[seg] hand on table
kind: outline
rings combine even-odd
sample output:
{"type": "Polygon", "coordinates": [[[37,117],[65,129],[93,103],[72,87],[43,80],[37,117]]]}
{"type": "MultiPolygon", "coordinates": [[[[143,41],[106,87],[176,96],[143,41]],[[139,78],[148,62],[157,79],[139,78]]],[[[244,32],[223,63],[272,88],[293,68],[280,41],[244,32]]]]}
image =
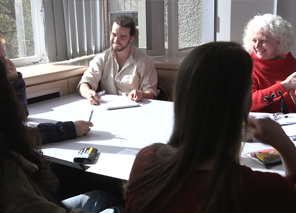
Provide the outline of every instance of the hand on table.
{"type": "Polygon", "coordinates": [[[285,133],[279,124],[269,118],[259,119],[255,119],[249,118],[249,133],[253,135],[256,138],[263,143],[270,145],[276,149],[280,154],[282,163],[284,167],[287,176],[296,176],[296,151],[294,143],[290,139],[285,133]]]}
{"type": "Polygon", "coordinates": [[[89,89],[85,94],[86,99],[93,105],[100,105],[99,101],[101,97],[98,95],[96,91],[89,89]]]}
{"type": "Polygon", "coordinates": [[[91,122],[89,122],[80,120],[78,121],[74,121],[75,129],[76,129],[77,137],[80,137],[87,134],[90,130],[90,127],[93,127],[93,123],[91,122]]]}
{"type": "Polygon", "coordinates": [[[133,90],[128,94],[130,95],[128,95],[130,99],[136,102],[138,102],[142,100],[143,99],[143,95],[141,91],[137,90],[133,90]]]}

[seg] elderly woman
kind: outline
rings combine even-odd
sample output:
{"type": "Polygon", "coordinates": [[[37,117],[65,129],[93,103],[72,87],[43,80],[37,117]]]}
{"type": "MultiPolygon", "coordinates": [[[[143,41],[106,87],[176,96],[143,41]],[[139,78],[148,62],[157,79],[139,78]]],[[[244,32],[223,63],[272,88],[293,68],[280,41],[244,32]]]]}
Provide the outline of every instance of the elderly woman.
{"type": "Polygon", "coordinates": [[[269,14],[265,14],[263,15],[257,15],[249,21],[244,30],[244,34],[243,38],[244,48],[250,53],[253,60],[253,70],[252,77],[253,81],[252,90],[252,97],[253,103],[251,111],[266,112],[281,112],[285,113],[292,112],[296,112],[296,97],[295,93],[296,85],[296,60],[291,54],[290,50],[294,43],[293,33],[293,29],[291,24],[277,15],[269,14]]]}

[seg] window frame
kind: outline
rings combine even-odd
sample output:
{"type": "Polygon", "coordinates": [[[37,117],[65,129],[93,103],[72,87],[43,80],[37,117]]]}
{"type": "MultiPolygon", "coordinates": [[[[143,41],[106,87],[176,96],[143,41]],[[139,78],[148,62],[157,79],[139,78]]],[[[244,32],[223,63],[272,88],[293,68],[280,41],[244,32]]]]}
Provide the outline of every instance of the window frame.
{"type": "Polygon", "coordinates": [[[30,1],[31,5],[32,23],[33,27],[34,49],[35,55],[33,56],[16,58],[12,58],[11,60],[15,65],[16,67],[21,66],[37,63],[43,61],[47,60],[46,59],[47,54],[46,53],[45,42],[44,23],[43,25],[44,17],[44,11],[43,7],[42,0],[32,0],[30,1]]]}
{"type": "MultiPolygon", "coordinates": [[[[187,48],[184,52],[184,49],[179,49],[179,45],[178,22],[178,0],[173,1],[168,1],[168,34],[173,36],[168,36],[168,49],[166,49],[166,56],[173,57],[178,55],[182,55],[187,52],[193,49],[194,47],[187,48]]],[[[208,43],[206,42],[216,41],[217,9],[218,4],[217,0],[202,0],[202,39],[201,44],[208,43]]]]}

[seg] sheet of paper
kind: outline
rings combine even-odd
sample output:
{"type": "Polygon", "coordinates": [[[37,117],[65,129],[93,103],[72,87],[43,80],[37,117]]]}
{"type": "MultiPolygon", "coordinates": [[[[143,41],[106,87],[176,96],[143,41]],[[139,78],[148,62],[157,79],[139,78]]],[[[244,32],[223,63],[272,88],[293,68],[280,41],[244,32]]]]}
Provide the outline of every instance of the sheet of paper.
{"type": "Polygon", "coordinates": [[[135,156],[140,151],[136,149],[132,149],[126,148],[115,154],[109,154],[101,153],[102,155],[105,154],[105,156],[100,156],[97,163],[94,165],[92,165],[89,169],[85,170],[89,172],[97,173],[113,177],[122,178],[120,179],[128,180],[132,166],[134,162],[135,156]],[[100,157],[104,157],[101,159],[100,161],[100,157]]]}
{"type": "MultiPolygon", "coordinates": [[[[281,125],[282,126],[291,125],[296,124],[296,113],[283,114],[281,113],[261,113],[251,112],[250,115],[251,117],[258,118],[267,118],[267,117],[275,121],[281,125]]],[[[295,132],[296,134],[296,129],[295,132]]]]}
{"type": "Polygon", "coordinates": [[[123,96],[102,96],[100,102],[101,105],[108,110],[120,109],[125,108],[134,107],[138,107],[139,105],[138,103],[131,100],[127,97],[123,96]]]}

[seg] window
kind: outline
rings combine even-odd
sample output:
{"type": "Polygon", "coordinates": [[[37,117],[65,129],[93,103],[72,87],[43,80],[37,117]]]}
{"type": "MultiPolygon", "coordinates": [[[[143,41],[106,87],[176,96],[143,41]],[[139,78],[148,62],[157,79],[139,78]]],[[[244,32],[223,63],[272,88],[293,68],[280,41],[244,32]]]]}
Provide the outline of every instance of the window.
{"type": "Polygon", "coordinates": [[[42,61],[47,61],[51,62],[67,60],[95,54],[109,47],[109,28],[108,24],[109,12],[137,12],[138,22],[138,35],[137,46],[142,49],[147,51],[147,55],[161,55],[174,56],[179,54],[181,50],[191,48],[203,43],[215,40],[214,31],[215,27],[215,5],[218,0],[196,0],[192,1],[176,0],[115,0],[109,1],[87,0],[65,0],[61,1],[51,0],[1,0],[0,5],[0,31],[6,38],[7,54],[17,66],[19,65],[35,63],[42,61]]]}
{"type": "Polygon", "coordinates": [[[105,49],[105,32],[106,32],[104,20],[104,11],[105,1],[97,0],[65,0],[61,1],[53,0],[48,0],[44,1],[43,0],[44,6],[47,50],[49,62],[62,61],[73,59],[78,59],[81,57],[87,57],[100,52],[105,49]]]}
{"type": "Polygon", "coordinates": [[[42,0],[17,0],[13,1],[9,0],[1,0],[0,7],[0,20],[1,18],[0,27],[0,32],[4,37],[5,39],[7,56],[17,65],[23,64],[34,63],[44,60],[45,56],[44,32],[43,28],[42,7],[42,0]]]}
{"type": "MultiPolygon", "coordinates": [[[[214,10],[215,0],[196,0],[192,1],[176,0],[160,0],[156,1],[152,0],[113,0],[108,2],[109,12],[122,11],[138,11],[139,47],[144,49],[149,48],[146,43],[151,39],[157,40],[161,39],[158,33],[160,31],[158,26],[150,28],[149,22],[151,22],[155,25],[157,19],[162,24],[163,24],[164,42],[163,44],[166,50],[166,55],[171,56],[177,55],[180,50],[197,46],[204,42],[214,40],[214,10]],[[163,5],[163,11],[158,10],[160,1],[163,5]],[[152,38],[149,37],[149,31],[152,32],[152,38]],[[156,9],[160,12],[155,13],[156,9]],[[205,14],[206,18],[202,16],[205,14]],[[161,21],[163,19],[163,23],[161,21]]],[[[153,49],[159,47],[159,43],[154,45],[153,49]]]]}

